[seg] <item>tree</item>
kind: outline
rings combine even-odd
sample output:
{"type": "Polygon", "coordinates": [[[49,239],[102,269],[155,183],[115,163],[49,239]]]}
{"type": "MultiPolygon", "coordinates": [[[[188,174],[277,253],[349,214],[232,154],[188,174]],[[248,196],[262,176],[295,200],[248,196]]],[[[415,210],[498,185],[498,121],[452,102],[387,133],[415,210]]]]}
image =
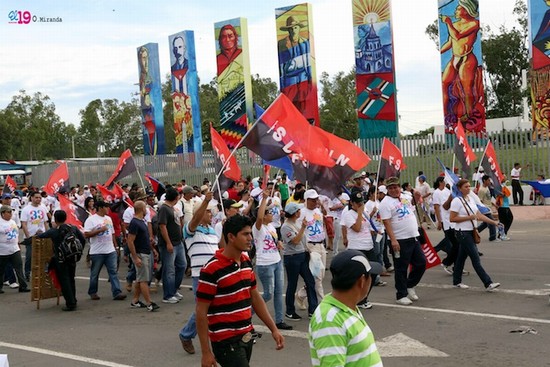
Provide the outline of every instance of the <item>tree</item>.
{"type": "Polygon", "coordinates": [[[274,101],[277,96],[278,92],[278,88],[277,83],[273,81],[269,78],[262,78],[257,74],[252,76],[252,84],[253,96],[254,102],[261,106],[262,108],[266,109],[274,101]]]}

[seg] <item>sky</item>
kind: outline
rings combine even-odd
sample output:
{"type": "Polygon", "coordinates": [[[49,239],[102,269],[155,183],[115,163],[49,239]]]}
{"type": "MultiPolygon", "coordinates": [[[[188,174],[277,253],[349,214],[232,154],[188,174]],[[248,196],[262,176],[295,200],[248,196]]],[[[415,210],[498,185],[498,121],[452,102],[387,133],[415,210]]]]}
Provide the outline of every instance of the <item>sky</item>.
{"type": "MultiPolygon", "coordinates": [[[[78,126],[80,120],[79,113],[91,100],[116,98],[128,102],[137,91],[138,73],[136,50],[138,46],[151,42],[159,44],[161,76],[170,72],[168,36],[183,30],[193,30],[195,34],[197,69],[202,83],[209,82],[216,74],[214,23],[237,17],[245,17],[248,21],[251,72],[278,82],[278,69],[275,18],[274,9],[299,3],[285,0],[238,0],[228,1],[206,0],[87,0],[1,0],[0,6],[0,108],[4,108],[22,88],[30,95],[39,91],[49,96],[55,104],[57,113],[63,121],[78,126]],[[28,11],[31,16],[61,18],[61,23],[31,22],[27,24],[9,24],[9,14],[13,11],[28,11]]],[[[408,134],[443,124],[440,75],[440,57],[435,45],[424,33],[426,27],[437,18],[437,0],[392,0],[392,12],[399,126],[400,133],[408,134]]],[[[351,0],[312,0],[317,78],[324,72],[333,75],[340,71],[348,72],[354,64],[354,51],[351,0]]],[[[496,31],[503,24],[510,28],[515,25],[515,18],[512,12],[515,0],[480,0],[480,21],[496,31]]]]}

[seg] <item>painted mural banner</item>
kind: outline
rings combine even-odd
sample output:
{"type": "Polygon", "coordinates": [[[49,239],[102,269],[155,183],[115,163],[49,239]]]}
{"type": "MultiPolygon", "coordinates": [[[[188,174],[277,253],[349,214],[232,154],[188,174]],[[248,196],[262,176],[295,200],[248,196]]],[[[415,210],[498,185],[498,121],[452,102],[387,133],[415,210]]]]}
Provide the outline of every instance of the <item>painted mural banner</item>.
{"type": "Polygon", "coordinates": [[[439,12],[438,18],[442,75],[442,88],[445,129],[446,133],[452,134],[457,123],[462,123],[466,132],[485,132],[485,104],[483,80],[483,62],[482,58],[478,0],[438,0],[439,12]]]}
{"type": "Polygon", "coordinates": [[[154,43],[149,43],[137,48],[138,67],[139,77],[139,84],[140,106],[142,114],[141,121],[145,155],[156,155],[165,153],[165,141],[161,85],[160,76],[159,61],[158,44],[154,43]]]}
{"type": "Polygon", "coordinates": [[[247,131],[248,125],[253,119],[253,110],[252,91],[248,45],[247,22],[246,18],[237,18],[215,23],[217,78],[221,129],[220,134],[230,149],[235,147],[247,131]]]}
{"type": "Polygon", "coordinates": [[[275,9],[280,85],[281,92],[287,96],[308,121],[311,125],[320,126],[318,103],[313,31],[311,4],[305,3],[275,9]]]}
{"type": "Polygon", "coordinates": [[[530,31],[531,47],[531,91],[533,130],[533,134],[548,134],[550,118],[550,0],[529,0],[530,31]]]}
{"type": "Polygon", "coordinates": [[[199,96],[199,86],[195,54],[194,31],[182,31],[168,37],[170,53],[171,87],[172,85],[171,93],[174,118],[174,129],[176,141],[176,153],[194,153],[197,158],[202,157],[202,141],[199,96]]]}
{"type": "Polygon", "coordinates": [[[390,0],[352,0],[353,23],[355,52],[356,80],[357,108],[360,138],[371,138],[396,137],[398,130],[394,61],[393,43],[390,0]]]}

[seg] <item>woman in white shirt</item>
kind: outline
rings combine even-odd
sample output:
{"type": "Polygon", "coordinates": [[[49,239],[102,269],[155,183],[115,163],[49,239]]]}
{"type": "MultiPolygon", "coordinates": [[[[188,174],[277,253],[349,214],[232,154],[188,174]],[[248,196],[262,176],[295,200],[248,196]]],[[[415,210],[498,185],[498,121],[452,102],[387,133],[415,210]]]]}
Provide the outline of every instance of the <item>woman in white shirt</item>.
{"type": "Polygon", "coordinates": [[[465,179],[458,180],[457,186],[463,197],[455,197],[451,203],[450,210],[450,222],[455,223],[456,237],[459,243],[459,250],[458,257],[455,263],[453,274],[453,285],[457,288],[466,289],[470,287],[462,283],[462,274],[466,258],[470,257],[473,266],[477,274],[483,283],[487,291],[491,292],[501,284],[493,282],[482,266],[473,235],[474,230],[477,226],[477,220],[498,226],[498,222],[491,219],[480,213],[474,199],[470,193],[471,190],[469,181],[465,179]]]}

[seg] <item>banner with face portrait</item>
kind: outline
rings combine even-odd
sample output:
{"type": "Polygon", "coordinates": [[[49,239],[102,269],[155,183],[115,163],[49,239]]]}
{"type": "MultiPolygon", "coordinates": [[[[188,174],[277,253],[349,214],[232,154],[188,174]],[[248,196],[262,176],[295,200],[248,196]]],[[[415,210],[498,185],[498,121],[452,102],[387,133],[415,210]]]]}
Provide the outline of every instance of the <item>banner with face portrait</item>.
{"type": "Polygon", "coordinates": [[[221,129],[220,133],[230,150],[235,147],[247,131],[249,123],[253,121],[253,106],[248,43],[247,19],[243,18],[238,18],[215,23],[217,79],[221,129]]]}
{"type": "Polygon", "coordinates": [[[396,137],[398,131],[394,61],[394,54],[392,30],[390,0],[352,0],[355,54],[357,107],[360,138],[371,138],[396,137]]]}
{"type": "Polygon", "coordinates": [[[531,98],[532,104],[533,134],[544,135],[548,134],[550,115],[550,1],[540,0],[529,0],[529,16],[531,48],[530,51],[532,69],[530,74],[531,78],[531,98]]]}
{"type": "Polygon", "coordinates": [[[479,17],[479,5],[478,0],[438,0],[439,10],[439,29],[442,76],[442,88],[445,130],[449,134],[453,134],[455,128],[458,123],[462,124],[466,132],[485,132],[485,104],[483,80],[483,62],[481,48],[481,37],[479,17]]]}
{"type": "Polygon", "coordinates": [[[196,160],[202,157],[202,141],[199,96],[199,86],[195,54],[194,31],[182,31],[168,37],[170,53],[171,86],[172,86],[171,92],[174,120],[174,128],[176,143],[176,153],[195,153],[196,160]]]}
{"type": "Polygon", "coordinates": [[[294,105],[304,116],[309,123],[316,126],[320,126],[318,104],[316,71],[313,38],[313,22],[311,4],[305,3],[296,5],[275,9],[280,82],[280,91],[291,100],[294,105]]]}
{"type": "Polygon", "coordinates": [[[165,154],[165,142],[161,83],[160,76],[159,61],[158,44],[154,43],[149,43],[137,48],[138,67],[139,77],[139,85],[140,105],[142,113],[142,127],[145,155],[165,154]]]}

